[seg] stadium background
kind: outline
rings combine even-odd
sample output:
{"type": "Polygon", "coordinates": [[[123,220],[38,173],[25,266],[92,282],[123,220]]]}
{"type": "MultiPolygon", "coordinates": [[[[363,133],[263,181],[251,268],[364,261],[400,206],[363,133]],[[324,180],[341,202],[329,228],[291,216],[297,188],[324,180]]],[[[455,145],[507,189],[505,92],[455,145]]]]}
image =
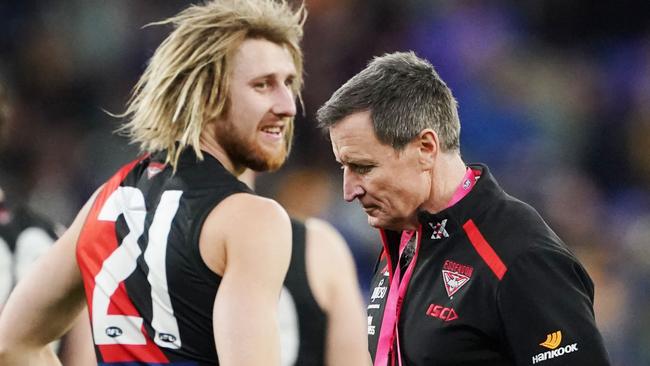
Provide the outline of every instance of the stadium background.
{"type": "MultiPolygon", "coordinates": [[[[533,204],[586,265],[596,284],[596,314],[614,365],[650,365],[650,203],[650,3],[642,0],[593,1],[341,0],[308,0],[309,17],[306,25],[304,47],[306,61],[305,116],[297,119],[297,137],[289,164],[278,173],[260,176],[260,193],[277,198],[295,215],[325,217],[343,232],[355,254],[364,292],[379,244],[377,233],[367,227],[364,213],[354,204],[346,204],[341,197],[341,174],[334,161],[328,139],[314,125],[313,113],[339,85],[364,67],[372,56],[399,50],[413,50],[432,61],[459,101],[462,127],[461,144],[465,161],[485,161],[509,192],[533,204]]],[[[117,167],[133,158],[138,151],[112,132],[121,122],[103,111],[120,112],[145,63],[170,28],[142,26],[172,15],[187,5],[188,1],[128,0],[0,1],[0,79],[8,85],[15,112],[9,143],[0,154],[0,184],[15,201],[23,200],[39,211],[67,225],[85,200],[117,167]]]]}

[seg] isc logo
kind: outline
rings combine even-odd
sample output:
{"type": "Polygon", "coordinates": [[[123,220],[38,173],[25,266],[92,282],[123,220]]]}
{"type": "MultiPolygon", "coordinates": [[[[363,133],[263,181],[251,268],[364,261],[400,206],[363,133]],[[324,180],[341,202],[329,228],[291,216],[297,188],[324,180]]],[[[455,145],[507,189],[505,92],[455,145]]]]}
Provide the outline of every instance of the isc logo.
{"type": "Polygon", "coordinates": [[[426,312],[427,315],[444,320],[446,322],[454,320],[458,318],[458,316],[453,308],[444,307],[440,305],[431,304],[426,312]]]}

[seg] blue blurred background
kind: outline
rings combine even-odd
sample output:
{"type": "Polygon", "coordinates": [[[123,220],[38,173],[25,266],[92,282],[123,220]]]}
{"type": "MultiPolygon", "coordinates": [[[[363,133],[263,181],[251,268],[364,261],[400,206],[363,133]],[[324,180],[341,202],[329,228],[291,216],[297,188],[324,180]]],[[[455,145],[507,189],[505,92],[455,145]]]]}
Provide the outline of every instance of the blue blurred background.
{"type": "MultiPolygon", "coordinates": [[[[380,243],[376,232],[368,228],[363,210],[342,200],[341,177],[326,137],[315,128],[314,113],[343,82],[362,69],[371,57],[398,50],[412,50],[431,61],[459,100],[462,129],[460,146],[466,162],[487,162],[508,192],[534,205],[585,264],[596,284],[596,314],[614,365],[650,365],[650,76],[650,3],[646,0],[593,1],[349,0],[306,0],[309,12],[304,41],[306,63],[305,116],[297,119],[295,148],[287,166],[277,173],[261,175],[258,184],[261,193],[278,199],[293,215],[324,217],[341,230],[355,254],[362,288],[365,292],[380,243]]],[[[188,1],[122,0],[4,1],[0,2],[0,81],[7,84],[15,110],[9,143],[0,154],[0,184],[14,201],[22,201],[66,225],[95,188],[138,151],[112,132],[121,122],[103,111],[122,112],[129,93],[152,53],[170,29],[161,26],[142,28],[147,23],[169,17],[188,5],[188,1]]]]}

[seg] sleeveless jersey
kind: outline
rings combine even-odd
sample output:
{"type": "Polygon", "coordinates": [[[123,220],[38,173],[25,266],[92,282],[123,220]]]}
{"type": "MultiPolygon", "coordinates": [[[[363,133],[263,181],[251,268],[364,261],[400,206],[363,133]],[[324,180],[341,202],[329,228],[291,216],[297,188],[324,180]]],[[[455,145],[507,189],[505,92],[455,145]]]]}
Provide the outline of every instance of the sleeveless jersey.
{"type": "Polygon", "coordinates": [[[199,237],[203,223],[214,207],[233,193],[252,192],[210,155],[204,154],[205,160],[199,161],[192,149],[186,149],[180,156],[176,172],[164,164],[165,152],[142,158],[124,166],[104,186],[95,200],[80,234],[77,246],[77,260],[83,277],[91,321],[96,354],[100,365],[139,366],[143,365],[212,366],[218,364],[212,321],[213,305],[221,278],[207,267],[199,253],[199,237]]]}
{"type": "Polygon", "coordinates": [[[282,366],[311,366],[324,365],[325,338],[327,323],[326,314],[316,302],[308,282],[306,268],[306,228],[304,223],[292,219],[292,254],[280,301],[279,308],[282,366]]]}
{"type": "Polygon", "coordinates": [[[0,202],[0,308],[4,305],[11,291],[19,280],[23,277],[36,259],[46,251],[56,240],[55,227],[51,222],[23,206],[10,209],[2,202],[0,202]]]}

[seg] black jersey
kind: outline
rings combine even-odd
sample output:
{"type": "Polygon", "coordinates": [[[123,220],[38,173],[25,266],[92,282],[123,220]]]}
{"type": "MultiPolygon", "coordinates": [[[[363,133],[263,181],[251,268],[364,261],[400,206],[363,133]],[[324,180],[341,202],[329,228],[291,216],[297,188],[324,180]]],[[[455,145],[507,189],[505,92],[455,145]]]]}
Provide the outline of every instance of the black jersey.
{"type": "Polygon", "coordinates": [[[327,322],[326,315],[316,301],[308,281],[306,267],[306,228],[304,223],[292,219],[292,253],[289,268],[285,280],[279,307],[282,366],[315,366],[324,365],[325,341],[327,322]]]}
{"type": "Polygon", "coordinates": [[[88,215],[77,244],[77,259],[83,276],[93,331],[96,354],[100,364],[121,365],[217,365],[218,361],[214,338],[212,317],[214,300],[221,280],[202,260],[199,249],[199,236],[205,219],[215,206],[231,194],[251,191],[209,154],[200,162],[191,148],[181,154],[175,174],[164,162],[165,152],[135,161],[125,166],[108,181],[98,195],[88,215]]]}
{"type": "Polygon", "coordinates": [[[408,266],[398,262],[398,247],[403,234],[381,229],[384,249],[374,275],[368,310],[369,348],[376,366],[378,357],[385,352],[388,365],[568,365],[609,365],[608,357],[594,319],[593,304],[594,286],[584,268],[533,208],[503,192],[484,165],[473,166],[482,175],[473,189],[458,203],[436,214],[421,212],[418,216],[420,224],[414,244],[413,267],[404,297],[392,307],[397,315],[397,332],[382,328],[392,314],[386,312],[391,284],[397,271],[403,273],[408,266]]]}
{"type": "Polygon", "coordinates": [[[55,232],[56,227],[53,223],[24,206],[19,206],[11,209],[6,206],[4,202],[0,202],[0,308],[8,298],[9,294],[16,284],[36,259],[46,251],[54,242],[57,236],[55,232]]]}

